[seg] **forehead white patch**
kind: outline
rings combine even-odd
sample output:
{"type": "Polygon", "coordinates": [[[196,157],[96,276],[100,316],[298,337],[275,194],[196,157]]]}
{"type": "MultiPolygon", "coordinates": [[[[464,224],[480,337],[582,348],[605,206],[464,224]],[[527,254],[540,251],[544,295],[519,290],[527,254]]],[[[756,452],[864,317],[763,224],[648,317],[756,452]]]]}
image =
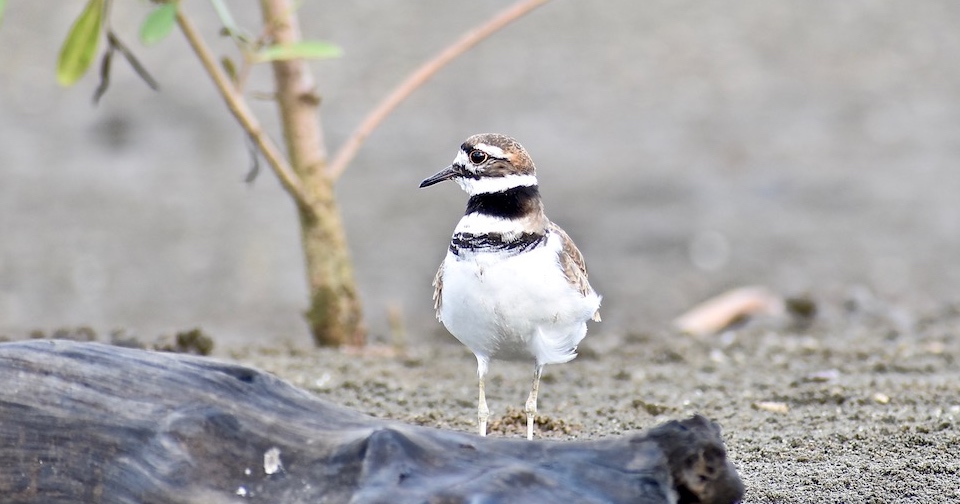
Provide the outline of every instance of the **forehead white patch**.
{"type": "Polygon", "coordinates": [[[460,165],[468,168],[472,167],[469,161],[467,152],[460,150],[456,156],[453,162],[454,165],[460,165]]]}
{"type": "Polygon", "coordinates": [[[481,143],[474,146],[479,149],[493,157],[502,159],[506,159],[506,154],[501,148],[487,144],[481,143]]]}
{"type": "Polygon", "coordinates": [[[487,193],[493,193],[505,191],[512,188],[524,186],[534,186],[539,184],[535,175],[508,175],[501,177],[482,177],[479,179],[472,179],[464,177],[459,177],[455,179],[464,191],[471,195],[487,193]]]}

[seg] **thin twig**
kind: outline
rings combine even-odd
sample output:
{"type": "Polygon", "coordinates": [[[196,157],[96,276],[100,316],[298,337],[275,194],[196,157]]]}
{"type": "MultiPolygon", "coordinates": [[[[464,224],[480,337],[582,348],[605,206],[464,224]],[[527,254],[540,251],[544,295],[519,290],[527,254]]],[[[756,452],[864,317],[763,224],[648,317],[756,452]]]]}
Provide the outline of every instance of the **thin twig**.
{"type": "Polygon", "coordinates": [[[112,27],[111,20],[112,0],[104,0],[103,29],[107,35],[108,46],[101,61],[100,74],[100,82],[94,93],[93,102],[96,106],[108,89],[110,84],[112,61],[115,52],[119,51],[133,68],[140,78],[146,82],[150,88],[155,91],[159,90],[159,85],[135,56],[117,36],[112,27]]]}
{"type": "Polygon", "coordinates": [[[461,38],[422,65],[402,82],[370,112],[337,152],[328,169],[331,178],[336,179],[341,176],[355,156],[366,139],[395,108],[441,69],[463,53],[508,24],[550,0],[521,0],[501,12],[485,23],[464,34],[461,38]]]}
{"type": "Polygon", "coordinates": [[[118,38],[111,28],[107,33],[108,42],[111,50],[116,50],[120,52],[138,75],[153,91],[159,91],[159,84],[147,70],[145,66],[140,62],[129,48],[118,38]]]}
{"type": "Polygon", "coordinates": [[[308,199],[299,179],[279,149],[264,132],[242,96],[233,85],[231,80],[219,66],[212,52],[189,20],[181,11],[177,12],[177,22],[192,48],[200,59],[204,68],[213,80],[215,85],[228,108],[240,123],[245,131],[256,145],[276,174],[285,190],[294,198],[301,209],[312,213],[308,199]]]}
{"type": "Polygon", "coordinates": [[[93,95],[93,104],[98,105],[100,100],[109,87],[112,63],[112,59],[115,49],[109,45],[101,60],[100,73],[100,81],[93,95]]]}

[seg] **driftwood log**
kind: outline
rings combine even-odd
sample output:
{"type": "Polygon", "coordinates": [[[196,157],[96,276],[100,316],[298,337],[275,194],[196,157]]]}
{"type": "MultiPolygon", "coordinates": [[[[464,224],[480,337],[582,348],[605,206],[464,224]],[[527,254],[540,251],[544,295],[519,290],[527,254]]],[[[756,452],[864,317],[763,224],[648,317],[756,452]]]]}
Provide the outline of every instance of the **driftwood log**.
{"type": "Polygon", "coordinates": [[[724,503],[739,501],[744,489],[733,465],[727,460],[717,425],[702,417],[670,422],[643,433],[605,440],[568,442],[488,438],[376,419],[333,405],[264,372],[207,358],[65,341],[31,341],[0,344],[0,498],[3,502],[58,503],[242,503],[353,502],[357,503],[452,502],[632,502],[655,503],[684,502],[724,503]]]}

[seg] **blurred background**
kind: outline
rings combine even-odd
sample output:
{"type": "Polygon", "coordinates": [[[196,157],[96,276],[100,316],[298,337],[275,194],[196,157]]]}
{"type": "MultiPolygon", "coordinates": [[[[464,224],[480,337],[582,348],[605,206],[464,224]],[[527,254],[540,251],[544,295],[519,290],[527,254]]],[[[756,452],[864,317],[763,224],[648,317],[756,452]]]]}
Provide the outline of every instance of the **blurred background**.
{"type": "MultiPolygon", "coordinates": [[[[400,312],[411,344],[427,343],[443,331],[434,318],[430,284],[467,197],[453,184],[418,191],[418,182],[451,162],[462,139],[477,132],[501,132],[520,139],[536,162],[548,215],[571,233],[587,258],[593,286],[604,295],[603,323],[591,330],[609,334],[655,330],[693,304],[731,287],[758,283],[786,295],[839,296],[857,288],[918,312],[960,299],[960,165],[960,3],[942,0],[920,2],[610,1],[601,4],[555,0],[471,50],[422,88],[374,133],[337,186],[372,339],[390,339],[387,311],[400,312]]],[[[178,31],[156,47],[143,48],[136,37],[150,4],[115,1],[112,25],[160,82],[161,92],[150,91],[121,59],[115,61],[111,88],[97,108],[91,105],[97,66],[74,88],[58,88],[54,72],[59,47],[84,1],[48,3],[11,0],[0,28],[0,335],[21,336],[34,329],[87,325],[104,332],[119,328],[147,337],[200,326],[225,346],[311,343],[301,313],[307,301],[295,209],[267,168],[252,185],[243,182],[251,164],[242,134],[178,31]]],[[[303,3],[299,13],[305,35],[342,45],[344,58],[312,63],[323,99],[322,119],[330,149],[337,148],[371,107],[418,64],[511,2],[363,1],[303,3]]],[[[220,40],[209,3],[184,4],[221,54],[236,54],[227,40],[220,40]]],[[[260,13],[251,2],[231,1],[240,23],[256,31],[260,13]]],[[[255,102],[255,110],[277,139],[276,111],[268,102],[255,102]]],[[[271,78],[266,67],[256,70],[249,89],[270,92],[271,78]]]]}

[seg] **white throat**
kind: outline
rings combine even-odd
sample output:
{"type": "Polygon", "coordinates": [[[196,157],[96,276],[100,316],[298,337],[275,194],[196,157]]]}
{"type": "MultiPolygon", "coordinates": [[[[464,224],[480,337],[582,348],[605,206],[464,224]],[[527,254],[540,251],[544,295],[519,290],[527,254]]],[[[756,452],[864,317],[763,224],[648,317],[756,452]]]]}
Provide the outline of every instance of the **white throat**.
{"type": "Polygon", "coordinates": [[[471,196],[479,194],[502,192],[516,187],[527,186],[535,186],[539,184],[535,175],[508,175],[501,177],[482,177],[478,179],[459,177],[455,179],[462,189],[471,196]]]}

